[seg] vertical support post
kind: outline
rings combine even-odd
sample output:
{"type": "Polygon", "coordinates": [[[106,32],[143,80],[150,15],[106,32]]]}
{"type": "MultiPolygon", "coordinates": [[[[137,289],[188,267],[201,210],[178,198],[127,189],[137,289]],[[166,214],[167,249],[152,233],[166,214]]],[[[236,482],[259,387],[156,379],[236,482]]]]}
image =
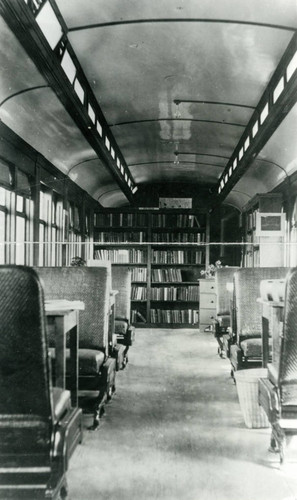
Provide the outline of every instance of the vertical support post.
{"type": "Polygon", "coordinates": [[[38,156],[35,163],[35,175],[34,184],[32,187],[33,201],[34,205],[33,224],[33,246],[34,244],[33,251],[33,260],[34,266],[39,266],[39,231],[40,209],[40,166],[38,163],[38,156]]]}
{"type": "Polygon", "coordinates": [[[66,266],[67,264],[67,253],[68,231],[68,182],[66,178],[64,179],[63,200],[63,233],[62,256],[62,266],[66,266]]]}
{"type": "Polygon", "coordinates": [[[210,239],[210,216],[207,212],[206,219],[206,228],[205,239],[206,243],[205,262],[205,267],[207,268],[208,264],[209,266],[210,258],[210,249],[209,245],[210,239]]]}

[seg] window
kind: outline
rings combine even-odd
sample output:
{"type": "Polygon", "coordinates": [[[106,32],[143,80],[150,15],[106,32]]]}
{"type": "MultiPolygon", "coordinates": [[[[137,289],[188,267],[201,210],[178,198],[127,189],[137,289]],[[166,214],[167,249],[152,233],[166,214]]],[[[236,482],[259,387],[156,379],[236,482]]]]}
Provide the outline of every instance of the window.
{"type": "Polygon", "coordinates": [[[33,201],[21,195],[16,195],[15,202],[16,209],[15,212],[15,263],[19,265],[33,265],[33,201]]]}
{"type": "Polygon", "coordinates": [[[269,111],[268,102],[263,109],[260,116],[260,121],[261,125],[263,124],[269,113],[269,111]]]}
{"type": "Polygon", "coordinates": [[[74,80],[76,73],[76,69],[75,65],[72,60],[68,51],[66,50],[65,50],[61,63],[61,65],[66,75],[71,83],[72,85],[74,80]]]}
{"type": "MultiPolygon", "coordinates": [[[[48,1],[39,12],[36,17],[36,21],[38,24],[49,44],[52,50],[56,47],[63,34],[61,26],[52,7],[48,1]]],[[[35,4],[42,3],[35,0],[33,0],[35,4]]]]}
{"type": "Polygon", "coordinates": [[[62,197],[57,193],[48,189],[46,186],[42,186],[40,193],[40,210],[39,233],[39,266],[57,266],[62,265],[62,252],[63,230],[63,206],[62,197]]]}
{"type": "Polygon", "coordinates": [[[256,121],[252,129],[252,133],[253,137],[255,137],[257,133],[259,128],[258,121],[256,121]]]}
{"type": "Polygon", "coordinates": [[[97,122],[96,127],[98,132],[101,137],[102,137],[102,127],[99,121],[97,119],[97,122]]]}
{"type": "Polygon", "coordinates": [[[105,138],[105,145],[108,150],[110,150],[110,142],[107,136],[105,138]]]}
{"type": "Polygon", "coordinates": [[[5,264],[8,260],[6,257],[7,253],[6,248],[6,242],[8,238],[8,219],[7,198],[10,197],[10,192],[3,187],[0,186],[0,264],[5,264]]]}
{"type": "Polygon", "coordinates": [[[287,81],[289,81],[292,76],[297,68],[297,50],[288,65],[287,70],[287,81]]]}
{"type": "Polygon", "coordinates": [[[82,239],[81,230],[79,208],[73,203],[69,203],[69,231],[68,236],[67,255],[67,259],[68,265],[73,258],[77,256],[82,257],[82,239]]]}
{"type": "Polygon", "coordinates": [[[49,245],[51,237],[50,231],[51,217],[51,194],[49,190],[43,185],[40,192],[40,212],[39,235],[39,266],[45,266],[50,265],[50,247],[49,245]]]}
{"type": "Polygon", "coordinates": [[[77,78],[76,78],[74,82],[74,89],[80,100],[83,105],[84,103],[84,97],[85,93],[83,88],[81,84],[77,78]]]}
{"type": "Polygon", "coordinates": [[[89,102],[88,107],[88,114],[92,122],[95,124],[96,120],[96,117],[95,112],[91,104],[89,102]]]}
{"type": "Polygon", "coordinates": [[[276,87],[273,93],[273,102],[275,103],[281,94],[284,88],[284,77],[282,77],[276,87]]]}
{"type": "Polygon", "coordinates": [[[57,266],[62,265],[62,252],[63,230],[63,206],[62,197],[55,192],[52,192],[52,203],[51,232],[50,236],[51,244],[51,256],[50,258],[52,266],[57,266]]]}

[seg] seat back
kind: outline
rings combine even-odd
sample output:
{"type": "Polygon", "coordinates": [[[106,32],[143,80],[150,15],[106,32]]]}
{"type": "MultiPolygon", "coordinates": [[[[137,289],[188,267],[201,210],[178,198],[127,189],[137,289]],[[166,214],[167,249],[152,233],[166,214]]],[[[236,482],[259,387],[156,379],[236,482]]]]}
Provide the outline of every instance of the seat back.
{"type": "Polygon", "coordinates": [[[51,392],[51,382],[45,326],[43,291],[38,277],[33,269],[21,266],[0,266],[0,420],[0,467],[12,466],[17,467],[48,465],[50,460],[50,448],[52,439],[53,423],[51,392]]]}
{"type": "Polygon", "coordinates": [[[112,288],[119,291],[115,298],[115,317],[117,318],[127,320],[130,324],[131,306],[131,282],[132,274],[130,269],[126,266],[114,266],[112,269],[112,288]]]}
{"type": "Polygon", "coordinates": [[[286,283],[283,330],[283,334],[281,338],[280,353],[280,359],[276,361],[276,368],[278,371],[278,379],[281,396],[281,401],[283,405],[297,405],[297,268],[293,268],[289,273],[287,277],[286,283]]]}
{"type": "Polygon", "coordinates": [[[257,268],[242,268],[237,270],[234,275],[234,294],[233,301],[235,308],[236,321],[235,322],[237,337],[239,341],[245,338],[257,337],[261,337],[262,325],[262,306],[257,301],[257,299],[260,295],[260,281],[266,279],[285,278],[290,268],[282,267],[261,267],[257,268]]]}
{"type": "Polygon", "coordinates": [[[79,347],[106,351],[108,347],[109,307],[111,284],[111,267],[110,263],[106,263],[99,267],[61,267],[63,268],[51,267],[37,268],[38,273],[44,284],[45,300],[55,299],[78,300],[85,302],[85,311],[80,311],[79,318],[79,347]]]}
{"type": "Polygon", "coordinates": [[[233,274],[240,268],[233,266],[229,267],[224,267],[217,269],[215,276],[216,300],[216,313],[219,317],[219,315],[230,315],[230,300],[228,292],[227,294],[226,286],[228,282],[233,282],[233,274]]]}

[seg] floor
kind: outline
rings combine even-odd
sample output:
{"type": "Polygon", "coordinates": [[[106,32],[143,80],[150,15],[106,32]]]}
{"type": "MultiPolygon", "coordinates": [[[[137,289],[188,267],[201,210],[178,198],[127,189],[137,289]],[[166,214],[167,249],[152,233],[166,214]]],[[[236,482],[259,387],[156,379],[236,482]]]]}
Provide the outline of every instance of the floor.
{"type": "MultiPolygon", "coordinates": [[[[69,500],[283,500],[297,500],[297,451],[291,452],[288,463],[280,469],[278,456],[268,451],[270,429],[246,429],[238,401],[236,386],[231,379],[229,361],[218,358],[215,341],[210,333],[200,333],[196,330],[164,329],[137,329],[135,343],[130,352],[129,363],[125,370],[117,373],[117,393],[109,405],[101,425],[97,431],[85,431],[83,444],[78,447],[73,455],[68,473],[69,500]]],[[[92,422],[85,416],[85,426],[92,422]]]]}

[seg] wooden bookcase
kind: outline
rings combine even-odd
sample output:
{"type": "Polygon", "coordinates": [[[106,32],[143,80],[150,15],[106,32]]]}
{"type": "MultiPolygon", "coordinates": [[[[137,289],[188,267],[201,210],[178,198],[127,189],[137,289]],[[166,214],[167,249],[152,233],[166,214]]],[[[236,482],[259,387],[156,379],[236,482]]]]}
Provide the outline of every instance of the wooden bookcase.
{"type": "Polygon", "coordinates": [[[250,200],[248,204],[244,207],[242,216],[243,230],[243,240],[248,244],[243,248],[242,267],[275,267],[284,265],[284,237],[285,215],[282,211],[282,195],[277,193],[269,193],[267,194],[258,194],[250,200]]]}
{"type": "Polygon", "coordinates": [[[207,214],[199,213],[193,210],[160,209],[156,210],[114,210],[95,212],[94,227],[94,259],[111,260],[112,265],[127,265],[132,271],[132,323],[139,326],[148,327],[199,327],[199,285],[200,271],[208,265],[209,257],[209,250],[205,244],[209,237],[208,222],[207,214]]]}

